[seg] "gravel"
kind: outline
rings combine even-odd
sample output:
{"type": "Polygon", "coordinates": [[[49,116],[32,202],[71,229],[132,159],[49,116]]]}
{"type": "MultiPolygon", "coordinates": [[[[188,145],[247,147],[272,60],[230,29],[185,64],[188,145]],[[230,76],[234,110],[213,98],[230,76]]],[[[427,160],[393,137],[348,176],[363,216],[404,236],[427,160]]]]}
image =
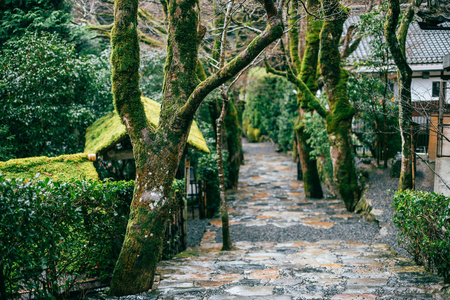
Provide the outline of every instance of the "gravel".
{"type": "MultiPolygon", "coordinates": [[[[405,257],[412,258],[398,243],[398,236],[399,230],[393,223],[394,209],[392,205],[394,192],[398,190],[398,178],[391,178],[389,174],[389,169],[374,169],[369,175],[369,189],[366,193],[366,197],[371,200],[373,209],[382,211],[383,212],[375,217],[379,222],[380,227],[383,228],[383,236],[376,237],[375,242],[384,243],[389,245],[394,250],[405,257]]],[[[422,171],[418,171],[416,178],[416,190],[432,191],[432,183],[430,186],[430,179],[423,175],[425,174],[426,167],[418,164],[422,171]]]]}
{"type": "Polygon", "coordinates": [[[206,230],[207,225],[209,224],[209,220],[208,219],[204,219],[202,220],[188,220],[187,223],[187,245],[188,247],[192,247],[200,243],[201,240],[206,230]]]}
{"type": "MultiPolygon", "coordinates": [[[[241,225],[233,225],[230,227],[231,231],[231,236],[233,241],[268,242],[308,241],[311,242],[315,242],[321,240],[351,240],[361,242],[371,242],[378,233],[379,229],[377,224],[373,223],[363,222],[344,224],[336,224],[330,229],[318,229],[308,226],[298,225],[281,228],[272,225],[262,226],[254,226],[250,227],[241,225]]],[[[222,231],[218,230],[216,237],[216,242],[222,242],[222,231]]]]}
{"type": "MultiPolygon", "coordinates": [[[[393,223],[393,218],[394,210],[392,206],[392,197],[398,186],[398,178],[391,178],[389,175],[389,168],[385,170],[376,168],[372,166],[369,172],[369,178],[368,182],[369,188],[366,192],[366,197],[371,200],[373,209],[377,212],[376,218],[377,222],[367,222],[364,218],[357,222],[353,221],[336,223],[331,229],[317,229],[310,226],[299,225],[281,228],[272,225],[260,226],[230,225],[232,241],[246,241],[255,242],[262,241],[283,242],[299,240],[314,242],[321,240],[350,240],[368,243],[383,243],[387,244],[401,255],[410,258],[412,257],[398,244],[398,235],[399,231],[393,223]]],[[[208,224],[209,220],[188,220],[188,246],[191,247],[200,243],[202,235],[205,231],[208,224]]],[[[255,155],[263,154],[269,152],[273,152],[275,148],[273,145],[261,144],[265,146],[255,146],[260,144],[250,144],[246,148],[246,152],[255,155]]],[[[426,183],[423,169],[418,172],[417,181],[417,189],[431,191],[433,187],[426,183]]],[[[216,242],[222,242],[222,230],[216,227],[216,242]]]]}

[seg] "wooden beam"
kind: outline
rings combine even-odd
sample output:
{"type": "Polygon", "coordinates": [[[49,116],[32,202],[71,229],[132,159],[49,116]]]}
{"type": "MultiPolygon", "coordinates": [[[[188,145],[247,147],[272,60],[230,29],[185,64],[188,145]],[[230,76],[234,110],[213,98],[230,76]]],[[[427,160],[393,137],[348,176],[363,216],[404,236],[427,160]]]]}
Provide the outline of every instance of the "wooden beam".
{"type": "Polygon", "coordinates": [[[105,161],[112,160],[121,160],[134,159],[133,151],[131,150],[110,150],[103,154],[103,160],[107,160],[105,161]]]}

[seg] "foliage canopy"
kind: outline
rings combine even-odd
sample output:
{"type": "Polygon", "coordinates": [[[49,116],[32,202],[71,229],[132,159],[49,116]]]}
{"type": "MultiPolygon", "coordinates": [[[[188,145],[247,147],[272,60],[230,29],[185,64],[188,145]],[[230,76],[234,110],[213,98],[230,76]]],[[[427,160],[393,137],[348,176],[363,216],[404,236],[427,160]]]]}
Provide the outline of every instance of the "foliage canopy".
{"type": "Polygon", "coordinates": [[[84,132],[91,123],[105,112],[112,110],[112,98],[110,90],[109,75],[105,66],[108,62],[106,56],[96,57],[79,57],[75,52],[73,45],[63,42],[57,35],[28,33],[19,39],[8,42],[2,51],[0,57],[0,113],[2,117],[0,121],[0,127],[4,131],[0,134],[8,137],[0,152],[0,160],[15,158],[46,155],[53,156],[64,154],[82,152],[84,144],[84,132]]]}
{"type": "Polygon", "coordinates": [[[70,13],[71,8],[66,0],[4,0],[0,2],[0,48],[10,39],[20,38],[26,31],[30,31],[38,33],[46,32],[59,34],[62,37],[67,37],[70,30],[68,24],[71,18],[70,13]]]}

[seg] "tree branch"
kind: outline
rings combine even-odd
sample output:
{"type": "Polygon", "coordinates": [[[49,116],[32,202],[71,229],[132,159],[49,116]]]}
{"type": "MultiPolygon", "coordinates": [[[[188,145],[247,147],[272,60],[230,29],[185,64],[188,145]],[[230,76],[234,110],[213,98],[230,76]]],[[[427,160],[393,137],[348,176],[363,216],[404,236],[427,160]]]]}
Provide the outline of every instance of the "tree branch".
{"type": "MultiPolygon", "coordinates": [[[[411,0],[411,2],[407,9],[403,15],[399,29],[397,33],[397,37],[399,41],[400,47],[402,50],[406,49],[406,39],[408,30],[411,23],[414,17],[415,13],[415,12],[414,8],[420,6],[421,2],[421,0],[411,0]]],[[[402,54],[406,57],[405,53],[402,54]]]]}
{"type": "MultiPolygon", "coordinates": [[[[83,20],[86,24],[87,25],[89,30],[98,32],[101,36],[107,37],[110,38],[111,36],[111,31],[113,27],[114,24],[102,25],[96,25],[89,22],[85,20],[83,20]]],[[[139,30],[136,31],[138,31],[138,35],[139,41],[145,44],[152,46],[161,47],[165,44],[148,36],[143,33],[139,30]]]]}
{"type": "Polygon", "coordinates": [[[267,72],[277,75],[286,77],[293,84],[303,93],[306,100],[309,104],[310,108],[315,110],[321,117],[326,118],[328,113],[318,100],[312,93],[305,83],[291,72],[287,71],[286,73],[278,71],[272,68],[269,64],[265,62],[267,72]]]}
{"type": "Polygon", "coordinates": [[[386,17],[385,28],[385,36],[391,53],[395,63],[401,72],[410,74],[412,71],[410,67],[407,63],[406,57],[401,49],[399,41],[396,34],[396,30],[398,22],[400,11],[400,6],[398,0],[388,0],[389,4],[388,12],[386,17]]]}
{"type": "Polygon", "coordinates": [[[303,7],[306,13],[312,17],[313,17],[317,20],[320,20],[320,17],[310,12],[309,10],[305,4],[302,0],[299,0],[303,7]]]}
{"type": "Polygon", "coordinates": [[[436,176],[440,179],[445,186],[446,188],[450,190],[450,187],[442,177],[427,163],[420,155],[416,154],[416,158],[417,157],[423,162],[427,165],[427,166],[435,175],[436,176]]]}
{"type": "Polygon", "coordinates": [[[257,61],[259,56],[262,54],[260,53],[253,61],[253,62],[248,65],[238,73],[238,74],[229,85],[227,88],[226,93],[228,94],[231,88],[237,81],[242,75],[245,71],[246,71],[251,67],[252,67],[261,61],[262,60],[257,61]]]}
{"type": "Polygon", "coordinates": [[[254,32],[258,34],[261,34],[262,30],[255,28],[244,23],[234,19],[235,18],[232,18],[232,22],[243,27],[244,28],[249,29],[249,30],[254,32]]]}
{"type": "Polygon", "coordinates": [[[274,4],[273,0],[262,0],[264,7],[267,14],[268,22],[266,29],[250,43],[248,47],[222,68],[202,82],[196,87],[189,97],[186,103],[181,109],[179,113],[179,117],[188,119],[193,117],[198,107],[203,100],[209,93],[234,76],[249,64],[269,45],[283,34],[283,22],[274,4]]]}
{"type": "MultiPolygon", "coordinates": [[[[288,10],[288,25],[291,29],[288,34],[288,47],[293,66],[297,74],[301,71],[301,61],[299,53],[299,30],[297,22],[298,8],[298,0],[291,0],[288,10]]],[[[285,47],[282,45],[283,48],[285,47]]]]}
{"type": "Polygon", "coordinates": [[[351,24],[348,28],[346,34],[344,38],[343,47],[342,51],[341,52],[341,58],[345,58],[349,56],[352,53],[349,53],[351,43],[351,39],[355,36],[353,34],[356,29],[357,29],[356,24],[351,24]]]}
{"type": "Polygon", "coordinates": [[[269,64],[265,59],[264,63],[266,68],[266,72],[269,73],[282,77],[286,77],[287,79],[287,72],[289,71],[283,72],[284,71],[279,71],[275,69],[271,66],[269,64]]]}

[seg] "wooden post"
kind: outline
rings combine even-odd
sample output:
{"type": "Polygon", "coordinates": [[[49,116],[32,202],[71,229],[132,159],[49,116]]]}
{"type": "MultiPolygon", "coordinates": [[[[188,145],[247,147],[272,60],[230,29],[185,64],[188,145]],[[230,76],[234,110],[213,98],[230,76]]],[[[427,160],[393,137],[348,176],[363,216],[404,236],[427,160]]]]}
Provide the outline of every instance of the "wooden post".
{"type": "Polygon", "coordinates": [[[203,185],[204,189],[203,196],[202,202],[203,200],[204,214],[204,218],[207,218],[208,217],[207,204],[208,204],[207,201],[207,193],[206,184],[206,180],[203,180],[203,185]]]}
{"type": "Polygon", "coordinates": [[[444,81],[445,80],[441,79],[440,84],[439,96],[438,117],[438,131],[439,131],[437,135],[437,157],[439,157],[442,155],[443,137],[443,118],[444,102],[445,94],[444,85],[444,81]]]}
{"type": "Polygon", "coordinates": [[[297,141],[297,136],[294,142],[294,147],[296,147],[296,151],[297,155],[296,157],[297,163],[297,180],[303,180],[303,176],[301,164],[300,158],[301,148],[300,150],[300,145],[297,141]]]}
{"type": "Polygon", "coordinates": [[[204,195],[203,197],[204,191],[204,185],[202,180],[197,184],[199,185],[197,193],[198,197],[199,207],[199,219],[203,219],[206,218],[205,211],[206,211],[205,208],[204,195]]]}
{"type": "Polygon", "coordinates": [[[183,212],[182,216],[183,222],[183,233],[184,244],[187,245],[187,223],[188,205],[187,200],[188,190],[190,182],[190,162],[188,157],[186,157],[185,160],[185,168],[186,188],[186,197],[183,197],[183,212]]]}

